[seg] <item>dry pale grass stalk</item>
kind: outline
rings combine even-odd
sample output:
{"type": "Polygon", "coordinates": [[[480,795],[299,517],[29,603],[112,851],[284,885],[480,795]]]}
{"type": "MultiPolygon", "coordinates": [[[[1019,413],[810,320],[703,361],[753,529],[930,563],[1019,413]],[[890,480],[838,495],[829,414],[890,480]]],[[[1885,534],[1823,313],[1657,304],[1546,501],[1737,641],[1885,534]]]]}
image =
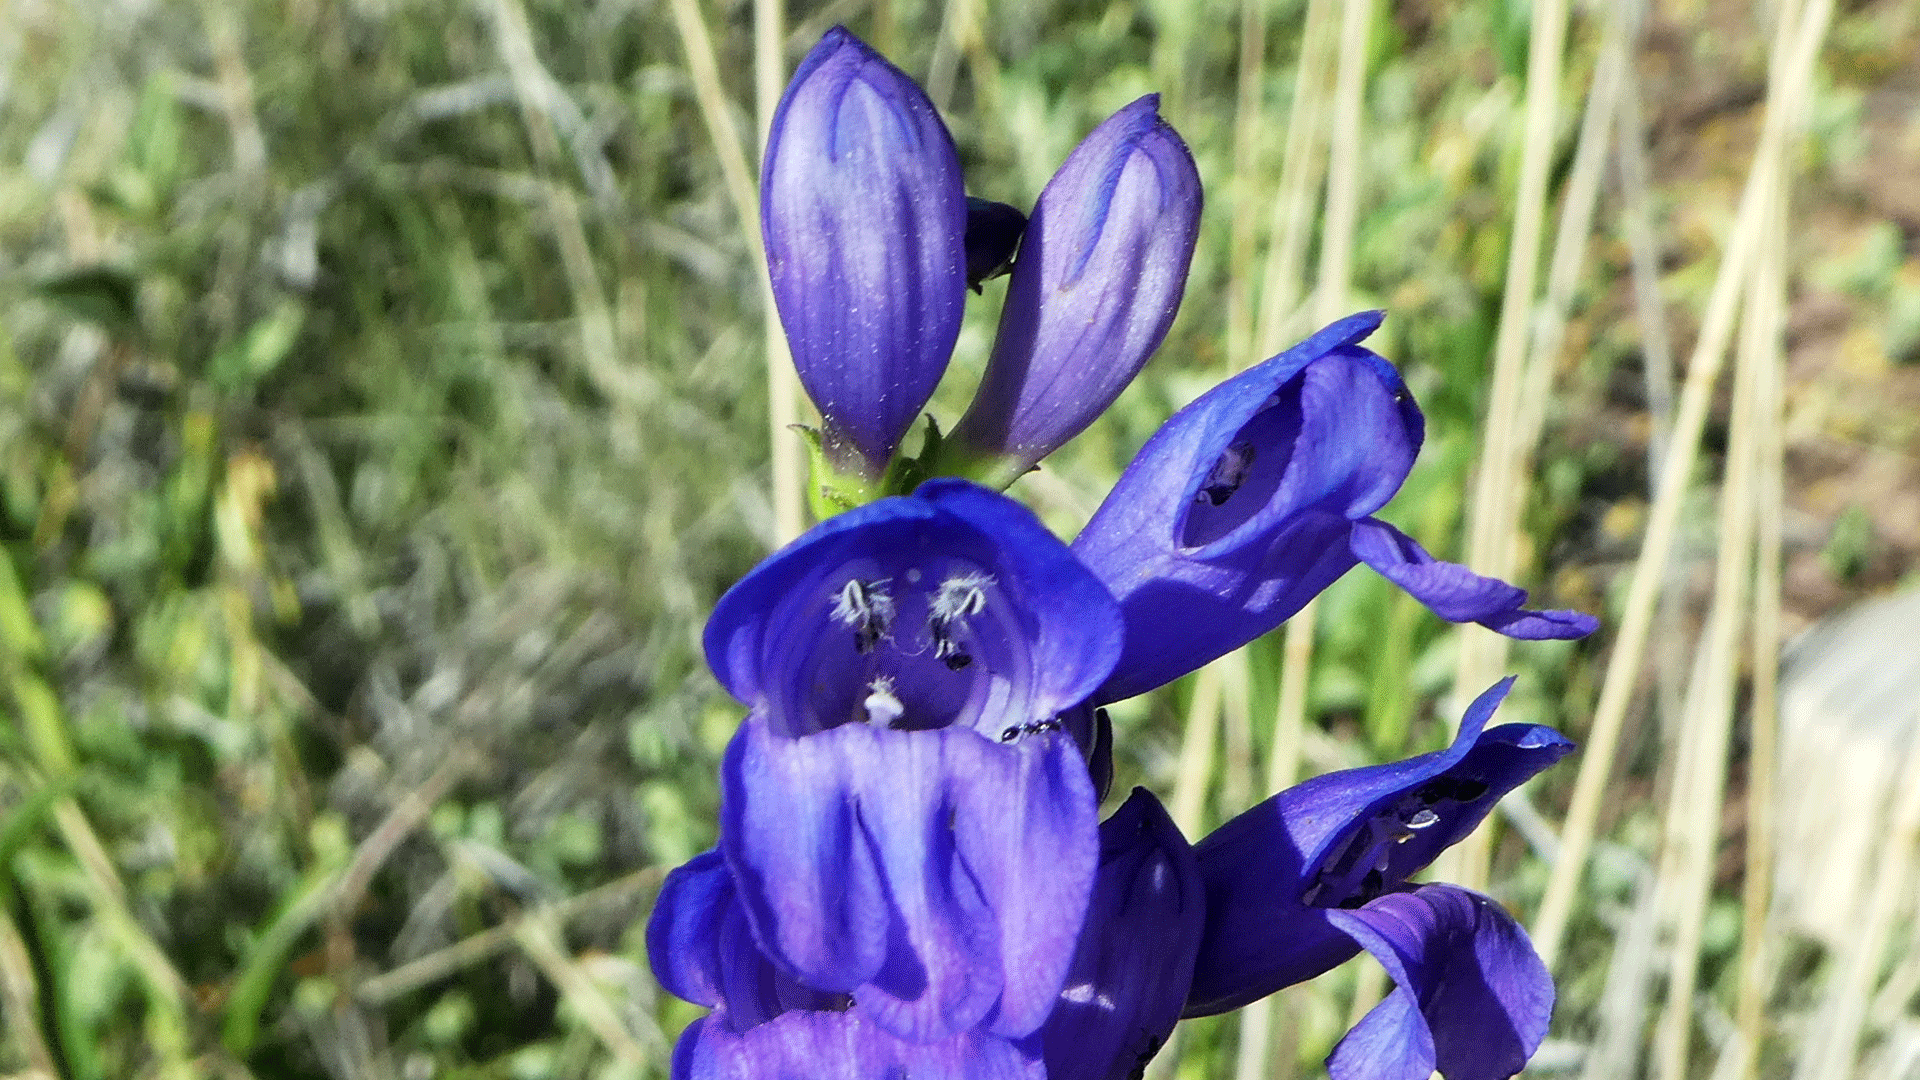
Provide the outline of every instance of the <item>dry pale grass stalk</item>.
{"type": "MultiPolygon", "coordinates": [[[[1543,0],[1532,7],[1522,153],[1500,318],[1495,343],[1489,401],[1470,509],[1467,562],[1479,572],[1503,578],[1513,577],[1517,518],[1527,485],[1526,456],[1519,431],[1527,345],[1532,319],[1555,129],[1568,9],[1567,0],[1543,0]]],[[[1470,699],[1498,678],[1505,664],[1505,638],[1471,625],[1459,628],[1455,691],[1456,715],[1470,699]]],[[[1454,850],[1446,877],[1474,887],[1485,879],[1485,838],[1477,844],[1454,850]]]]}
{"type": "Polygon", "coordinates": [[[38,983],[26,944],[8,910],[0,905],[0,1001],[4,1001],[4,1015],[11,1018],[6,1029],[15,1034],[18,1047],[27,1060],[30,1068],[22,1075],[23,1080],[52,1080],[60,1074],[50,1049],[40,1029],[41,1010],[38,983]]]}
{"type": "MultiPolygon", "coordinates": [[[[545,919],[531,918],[520,921],[514,932],[514,939],[524,953],[554,984],[574,1013],[622,1064],[632,1067],[643,1067],[664,1062],[670,1052],[663,1034],[656,1029],[643,1032],[654,1052],[650,1053],[622,1019],[621,1012],[586,970],[566,953],[553,924],[545,919]]],[[[629,1015],[644,1016],[643,1012],[628,1009],[629,1015]]]]}
{"type": "MultiPolygon", "coordinates": [[[[768,389],[770,464],[775,544],[783,544],[801,533],[804,522],[805,467],[793,427],[800,422],[799,385],[778,313],[773,301],[769,280],[763,277],[761,294],[768,389]]],[[[784,0],[754,0],[755,86],[759,148],[763,160],[774,113],[783,93],[787,75],[783,50],[785,17],[784,0]]]]}
{"type": "Polygon", "coordinates": [[[1654,607],[1663,583],[1688,477],[1695,463],[1715,381],[1725,357],[1739,295],[1765,219],[1770,190],[1784,167],[1784,152],[1803,109],[1812,70],[1832,9],[1831,0],[1814,0],[1799,22],[1790,49],[1776,48],[1769,81],[1769,106],[1761,138],[1690,362],[1668,453],[1659,471],[1660,486],[1631,578],[1626,603],[1562,834],[1562,856],[1555,866],[1530,936],[1550,969],[1557,961],[1578,884],[1582,879],[1625,715],[1638,681],[1654,607]]]}
{"type": "Polygon", "coordinates": [[[1250,212],[1262,187],[1259,171],[1264,130],[1265,0],[1241,0],[1241,42],[1234,123],[1232,196],[1234,209],[1231,225],[1227,303],[1227,354],[1230,371],[1238,372],[1253,363],[1262,344],[1255,339],[1252,266],[1257,239],[1257,216],[1250,212]]]}
{"type": "MultiPolygon", "coordinates": [[[[1653,1075],[1661,1080],[1680,1080],[1687,1075],[1699,951],[1717,852],[1741,641],[1748,623],[1755,521],[1757,461],[1763,437],[1758,428],[1757,390],[1761,367],[1770,361],[1779,326],[1773,278],[1781,273],[1778,236],[1763,236],[1748,287],[1738,352],[1730,436],[1719,506],[1719,542],[1715,565],[1715,586],[1694,680],[1688,690],[1679,767],[1674,778],[1662,847],[1660,885],[1665,913],[1672,923],[1667,998],[1656,1037],[1653,1075]]],[[[1760,221],[1772,223],[1771,212],[1760,221]]]]}
{"type": "Polygon", "coordinates": [[[1893,791],[1889,824],[1872,890],[1858,919],[1859,931],[1846,937],[1824,995],[1809,1030],[1810,1034],[1793,1080],[1843,1080],[1850,1075],[1867,1076],[1865,1070],[1855,1074],[1855,1064],[1870,999],[1895,924],[1912,902],[1911,874],[1914,852],[1920,844],[1920,738],[1909,739],[1908,750],[1893,791]]]}
{"type": "Polygon", "coordinates": [[[1211,781],[1221,709],[1224,669],[1226,665],[1224,656],[1203,668],[1195,679],[1169,813],[1178,828],[1189,838],[1202,835],[1207,790],[1211,781]]]}
{"type": "MultiPolygon", "coordinates": [[[[772,492],[774,509],[774,539],[776,546],[798,535],[803,526],[802,503],[804,468],[790,428],[799,421],[797,382],[772,297],[760,227],[755,183],[719,77],[712,40],[697,0],[672,0],[671,8],[686,58],[695,98],[721,168],[723,184],[736,211],[760,283],[765,315],[763,327],[767,361],[772,492]]],[[[756,0],[756,4],[773,3],[774,11],[755,10],[755,77],[761,139],[763,143],[784,82],[784,60],[781,54],[781,21],[778,0],[756,0]]]]}
{"type": "Polygon", "coordinates": [[[1320,147],[1325,134],[1328,87],[1334,44],[1333,0],[1308,0],[1280,177],[1272,208],[1269,242],[1262,278],[1261,297],[1255,331],[1255,351],[1263,356],[1279,351],[1296,330],[1296,308],[1303,293],[1305,257],[1312,230],[1314,201],[1326,163],[1320,147]]]}
{"type": "Polygon", "coordinates": [[[650,867],[627,875],[577,895],[527,912],[504,924],[477,933],[358,984],[353,990],[354,998],[370,1006],[380,1006],[434,983],[512,946],[524,922],[538,918],[558,927],[577,915],[602,906],[627,902],[639,895],[657,889],[664,876],[663,869],[650,867]]]}
{"type": "Polygon", "coordinates": [[[1766,936],[1775,849],[1775,787],[1778,764],[1778,682],[1781,646],[1781,574],[1784,504],[1783,360],[1778,325],[1786,306],[1786,190],[1784,184],[1775,194],[1768,268],[1761,297],[1775,326],[1764,342],[1765,355],[1759,359],[1754,392],[1755,424],[1759,439],[1755,473],[1756,544],[1752,628],[1752,688],[1750,709],[1743,912],[1736,1022],[1747,1051],[1742,1074],[1748,1080],[1756,1078],[1766,1033],[1766,936]]]}
{"type": "Polygon", "coordinates": [[[1643,866],[1637,875],[1632,906],[1621,912],[1598,1011],[1599,1026],[1583,1063],[1581,1080],[1609,1080],[1636,1075],[1651,987],[1650,977],[1655,963],[1659,921],[1656,891],[1652,871],[1643,866]]]}

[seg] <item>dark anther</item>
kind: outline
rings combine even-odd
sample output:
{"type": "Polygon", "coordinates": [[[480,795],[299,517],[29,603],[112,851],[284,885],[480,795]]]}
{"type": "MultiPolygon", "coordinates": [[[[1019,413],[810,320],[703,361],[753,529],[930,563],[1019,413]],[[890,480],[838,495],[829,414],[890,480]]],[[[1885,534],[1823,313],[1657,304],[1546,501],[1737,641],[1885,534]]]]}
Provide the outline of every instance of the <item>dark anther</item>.
{"type": "Polygon", "coordinates": [[[1000,735],[1000,741],[1004,743],[1009,743],[1014,741],[1019,737],[1022,732],[1022,728],[1016,725],[1005,728],[1000,735]]]}
{"type": "Polygon", "coordinates": [[[1242,442],[1230,446],[1215,463],[1203,483],[1200,494],[1213,506],[1218,507],[1227,502],[1246,480],[1250,472],[1256,456],[1255,447],[1249,442],[1242,442]]]}
{"type": "Polygon", "coordinates": [[[963,652],[955,651],[944,657],[943,662],[950,671],[961,671],[970,665],[972,661],[971,656],[963,652]]]}

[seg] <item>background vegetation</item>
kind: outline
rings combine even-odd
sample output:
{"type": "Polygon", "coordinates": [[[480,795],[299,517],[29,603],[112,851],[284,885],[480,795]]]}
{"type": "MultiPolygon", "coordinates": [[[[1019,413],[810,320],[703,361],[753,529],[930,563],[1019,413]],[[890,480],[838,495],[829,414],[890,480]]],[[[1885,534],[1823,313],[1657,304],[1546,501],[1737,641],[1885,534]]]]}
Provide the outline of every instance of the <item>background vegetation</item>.
{"type": "MultiPolygon", "coordinates": [[[[1564,932],[1549,933],[1563,1002],[1536,1071],[1620,1075],[1902,1075],[1920,1048],[1911,959],[1851,990],[1842,949],[1767,907],[1771,818],[1773,654],[1786,633],[1912,575],[1920,542],[1920,6],[1910,1],[1683,0],[1558,11],[1546,0],[1417,0],[1346,11],[1326,0],[794,2],[774,53],[755,49],[751,6],[670,0],[16,0],[0,10],[0,711],[0,1072],[25,1076],[628,1077],[663,1075],[670,1040],[698,1011],[657,991],[640,936],[659,875],[713,841],[716,758],[739,715],[703,668],[697,637],[712,600],[792,527],[771,483],[766,341],[750,215],[756,60],[790,66],[828,24],[845,22],[930,85],[958,137],[973,193],[1027,207],[1068,149],[1109,111],[1152,89],[1199,159],[1209,201],[1187,303],[1161,355],[1107,419],[1016,490],[1069,536],[1154,425],[1213,381],[1305,334],[1321,309],[1389,308],[1375,346],[1401,363],[1430,420],[1423,463],[1388,515],[1430,544],[1607,619],[1598,641],[1491,652],[1362,573],[1338,585],[1290,650],[1312,677],[1283,694],[1279,638],[1120,711],[1121,781],[1159,789],[1195,832],[1253,803],[1285,776],[1430,748],[1488,671],[1524,675],[1504,717],[1558,723],[1591,748],[1516,803],[1499,838],[1451,867],[1536,922],[1559,851],[1564,932]],[[1745,380],[1711,377],[1734,335],[1745,380]],[[1770,45],[1782,21],[1807,55],[1770,45]],[[1848,1031],[1816,1056],[1809,1031],[1848,1031]],[[1742,314],[1714,314],[1719,280],[1742,314]]],[[[1309,1075],[1378,982],[1347,969],[1258,1012],[1189,1026],[1153,1069],[1186,1077],[1309,1075]]],[[[955,418],[980,370],[999,300],[993,286],[974,305],[937,412],[955,418]]],[[[1915,824],[1895,810],[1867,874],[1903,882],[1915,824]]],[[[1909,902],[1898,902],[1889,957],[1914,953],[1909,902]]]]}

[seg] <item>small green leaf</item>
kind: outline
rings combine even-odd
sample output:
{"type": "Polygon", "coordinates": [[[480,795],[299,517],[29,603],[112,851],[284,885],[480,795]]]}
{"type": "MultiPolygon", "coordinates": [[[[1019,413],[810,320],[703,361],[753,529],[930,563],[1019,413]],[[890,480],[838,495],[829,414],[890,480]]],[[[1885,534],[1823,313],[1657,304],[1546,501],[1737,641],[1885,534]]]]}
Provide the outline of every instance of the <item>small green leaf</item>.
{"type": "Polygon", "coordinates": [[[41,280],[36,290],[73,318],[95,324],[116,338],[132,338],[139,331],[137,305],[138,281],[132,272],[124,268],[102,264],[66,271],[41,280]]]}

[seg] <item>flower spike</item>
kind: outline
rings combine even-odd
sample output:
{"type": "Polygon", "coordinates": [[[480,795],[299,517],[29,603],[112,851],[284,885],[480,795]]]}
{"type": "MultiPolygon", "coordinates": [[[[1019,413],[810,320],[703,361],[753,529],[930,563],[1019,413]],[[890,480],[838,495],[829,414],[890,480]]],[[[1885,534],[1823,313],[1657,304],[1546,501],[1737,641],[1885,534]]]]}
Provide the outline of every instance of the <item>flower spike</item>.
{"type": "Polygon", "coordinates": [[[1015,263],[996,343],[976,399],[950,437],[949,451],[974,466],[969,472],[1002,488],[1083,429],[1113,402],[1163,340],[1181,300],[1197,235],[1201,201],[1198,171],[1183,140],[1157,113],[1158,95],[1148,95],[1121,109],[1087,136],[1052,178],[1037,202],[1015,263]]]}
{"type": "Polygon", "coordinates": [[[823,415],[822,447],[833,466],[875,481],[882,473],[945,371],[957,338],[967,283],[966,206],[955,145],[930,100],[911,79],[843,28],[834,27],[802,61],[775,113],[762,173],[762,228],[774,296],[802,384],[823,415]]]}

